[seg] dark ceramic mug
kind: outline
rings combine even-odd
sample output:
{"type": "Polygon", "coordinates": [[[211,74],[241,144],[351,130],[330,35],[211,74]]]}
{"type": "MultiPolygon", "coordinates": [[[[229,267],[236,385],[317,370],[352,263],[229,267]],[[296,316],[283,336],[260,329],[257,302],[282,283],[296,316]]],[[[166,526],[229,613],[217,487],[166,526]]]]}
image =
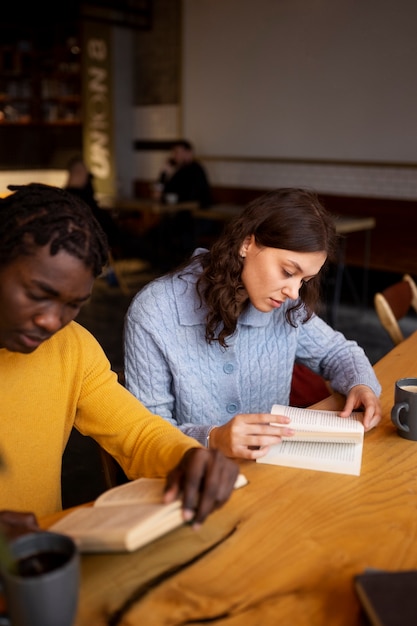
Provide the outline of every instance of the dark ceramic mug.
{"type": "Polygon", "coordinates": [[[0,626],[72,626],[75,619],[78,600],[80,562],[79,553],[73,540],[65,535],[45,531],[23,534],[9,544],[14,567],[10,567],[0,564],[0,583],[6,599],[7,615],[0,616],[0,626]]]}
{"type": "Polygon", "coordinates": [[[411,440],[417,441],[417,378],[404,378],[396,381],[395,386],[395,403],[391,411],[391,420],[397,428],[399,436],[411,440]]]}

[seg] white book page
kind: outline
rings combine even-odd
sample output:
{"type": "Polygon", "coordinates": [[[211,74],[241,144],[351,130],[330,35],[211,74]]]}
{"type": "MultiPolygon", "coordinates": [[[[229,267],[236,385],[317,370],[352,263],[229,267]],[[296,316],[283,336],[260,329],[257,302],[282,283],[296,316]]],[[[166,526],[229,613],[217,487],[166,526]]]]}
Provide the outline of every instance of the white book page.
{"type": "Polygon", "coordinates": [[[261,458],[257,459],[257,463],[272,464],[282,466],[331,472],[336,473],[355,475],[360,475],[363,445],[360,443],[356,444],[348,443],[347,444],[323,442],[315,442],[286,441],[270,447],[268,454],[261,458]]]}
{"type": "MultiPolygon", "coordinates": [[[[337,411],[323,411],[293,407],[282,405],[272,405],[271,414],[290,416],[291,421],[287,426],[296,432],[292,437],[283,437],[283,440],[294,441],[321,441],[347,443],[360,443],[363,439],[364,429],[360,414],[358,413],[352,413],[350,417],[344,418],[340,417],[337,411]]],[[[271,425],[282,427],[282,424],[272,422],[271,425]]]]}
{"type": "MultiPolygon", "coordinates": [[[[271,414],[288,416],[292,420],[287,426],[295,431],[294,437],[283,437],[281,442],[269,448],[267,455],[257,460],[258,463],[272,464],[289,467],[355,475],[360,475],[363,445],[364,429],[360,413],[353,413],[349,418],[341,418],[336,411],[324,411],[291,407],[283,405],[273,405],[271,414]]],[[[283,426],[277,423],[272,424],[276,426],[283,426]]]]}

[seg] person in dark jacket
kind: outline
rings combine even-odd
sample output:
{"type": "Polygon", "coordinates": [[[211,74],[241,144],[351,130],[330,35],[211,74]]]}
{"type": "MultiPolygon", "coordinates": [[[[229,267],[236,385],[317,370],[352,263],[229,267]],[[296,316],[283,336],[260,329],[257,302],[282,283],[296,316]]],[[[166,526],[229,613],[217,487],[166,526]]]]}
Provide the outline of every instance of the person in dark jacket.
{"type": "MultiPolygon", "coordinates": [[[[196,202],[201,209],[208,209],[212,203],[212,192],[205,169],[195,157],[193,145],[187,140],[179,140],[173,145],[171,154],[160,174],[154,195],[155,199],[171,204],[189,202],[196,202]]],[[[191,210],[181,209],[173,215],[165,216],[159,226],[158,240],[163,242],[163,252],[172,263],[182,260],[191,254],[196,245],[199,235],[207,229],[208,221],[194,219],[191,210]]]]}

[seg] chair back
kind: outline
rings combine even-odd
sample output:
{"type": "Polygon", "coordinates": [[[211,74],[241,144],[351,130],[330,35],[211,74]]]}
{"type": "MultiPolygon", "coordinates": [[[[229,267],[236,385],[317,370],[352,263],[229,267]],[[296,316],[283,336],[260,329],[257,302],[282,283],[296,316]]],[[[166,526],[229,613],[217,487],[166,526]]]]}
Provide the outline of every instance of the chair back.
{"type": "Polygon", "coordinates": [[[405,274],[400,281],[382,291],[375,294],[374,301],[375,310],[382,325],[389,335],[395,345],[401,343],[405,338],[398,322],[407,315],[412,307],[417,313],[417,287],[410,275],[405,274]]]}
{"type": "Polygon", "coordinates": [[[129,480],[124,473],[122,469],[115,459],[107,451],[100,447],[99,450],[100,454],[100,458],[104,479],[106,490],[116,486],[123,484],[129,480]]]}
{"type": "Polygon", "coordinates": [[[137,258],[115,259],[110,251],[109,256],[109,267],[113,272],[119,286],[124,295],[133,296],[149,281],[156,277],[155,273],[152,270],[151,264],[147,261],[137,258]]]}

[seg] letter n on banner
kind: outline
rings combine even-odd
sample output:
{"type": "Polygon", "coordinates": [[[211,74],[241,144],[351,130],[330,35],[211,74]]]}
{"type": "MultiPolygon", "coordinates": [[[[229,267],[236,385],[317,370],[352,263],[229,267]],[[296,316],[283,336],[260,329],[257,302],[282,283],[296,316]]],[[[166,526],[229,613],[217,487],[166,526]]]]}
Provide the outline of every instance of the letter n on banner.
{"type": "Polygon", "coordinates": [[[83,101],[83,157],[95,179],[95,189],[98,195],[116,196],[116,175],[114,157],[114,134],[112,76],[112,48],[111,26],[106,24],[85,20],[82,25],[82,79],[83,101]]]}

